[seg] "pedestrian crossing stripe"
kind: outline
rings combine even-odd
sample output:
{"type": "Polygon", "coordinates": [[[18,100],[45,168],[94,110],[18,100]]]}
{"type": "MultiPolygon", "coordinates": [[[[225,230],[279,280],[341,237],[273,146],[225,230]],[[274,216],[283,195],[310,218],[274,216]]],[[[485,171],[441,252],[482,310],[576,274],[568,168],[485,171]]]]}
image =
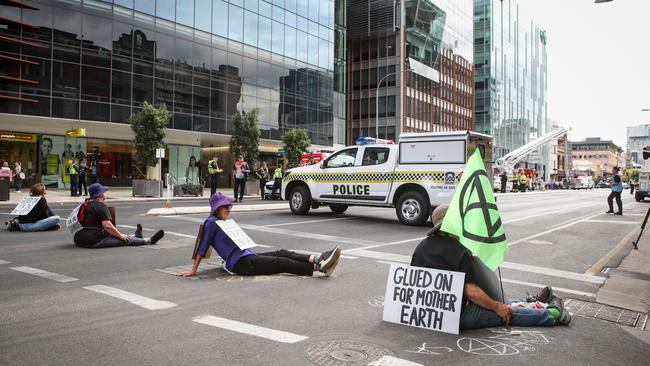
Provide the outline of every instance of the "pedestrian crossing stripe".
{"type": "Polygon", "coordinates": [[[412,171],[408,172],[354,172],[350,173],[344,172],[324,172],[302,173],[289,173],[284,179],[284,184],[294,181],[305,181],[321,183],[377,183],[400,182],[404,183],[409,182],[422,182],[444,184],[442,183],[454,184],[456,180],[456,175],[452,172],[428,171],[412,171]]]}

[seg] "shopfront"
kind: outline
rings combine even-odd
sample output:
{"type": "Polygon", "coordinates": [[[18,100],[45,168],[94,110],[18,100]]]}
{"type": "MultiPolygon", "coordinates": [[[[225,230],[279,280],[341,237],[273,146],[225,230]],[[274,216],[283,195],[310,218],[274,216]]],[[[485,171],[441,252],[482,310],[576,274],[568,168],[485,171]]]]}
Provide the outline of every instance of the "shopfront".
{"type": "Polygon", "coordinates": [[[37,135],[33,134],[6,132],[0,132],[0,161],[7,161],[13,169],[16,162],[20,162],[26,175],[26,178],[23,185],[27,187],[35,182],[36,177],[34,176],[37,165],[37,135]]]}

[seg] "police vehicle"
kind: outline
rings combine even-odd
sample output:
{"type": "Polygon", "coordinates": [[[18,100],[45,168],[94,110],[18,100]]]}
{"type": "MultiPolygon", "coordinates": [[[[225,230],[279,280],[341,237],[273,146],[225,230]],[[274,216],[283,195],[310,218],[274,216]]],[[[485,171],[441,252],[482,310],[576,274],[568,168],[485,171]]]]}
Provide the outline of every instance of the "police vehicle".
{"type": "Polygon", "coordinates": [[[292,169],[284,176],[281,193],[283,199],[288,199],[292,214],[305,215],[312,209],[327,206],[335,213],[344,213],[349,206],[369,206],[395,208],[400,222],[409,225],[422,225],[427,221],[433,208],[441,204],[450,202],[461,172],[469,156],[478,148],[483,156],[488,176],[492,176],[492,137],[471,131],[453,131],[449,132],[407,133],[401,135],[397,144],[383,140],[361,137],[357,139],[357,145],[345,147],[335,152],[321,163],[292,169]]]}

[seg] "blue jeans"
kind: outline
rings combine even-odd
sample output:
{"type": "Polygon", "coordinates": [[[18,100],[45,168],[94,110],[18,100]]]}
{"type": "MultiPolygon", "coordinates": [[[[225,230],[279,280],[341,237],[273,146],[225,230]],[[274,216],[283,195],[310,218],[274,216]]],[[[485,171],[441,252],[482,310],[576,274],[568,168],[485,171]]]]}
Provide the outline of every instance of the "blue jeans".
{"type": "MultiPolygon", "coordinates": [[[[469,301],[461,315],[460,320],[460,329],[472,329],[504,326],[505,322],[496,312],[485,309],[469,301]]],[[[509,325],[516,326],[551,326],[555,325],[555,321],[547,309],[533,309],[513,307],[512,314],[509,325]]]]}
{"type": "Polygon", "coordinates": [[[20,231],[31,232],[43,231],[47,230],[53,226],[59,224],[60,217],[55,215],[38,221],[33,223],[23,223],[25,224],[19,223],[20,231]]]}

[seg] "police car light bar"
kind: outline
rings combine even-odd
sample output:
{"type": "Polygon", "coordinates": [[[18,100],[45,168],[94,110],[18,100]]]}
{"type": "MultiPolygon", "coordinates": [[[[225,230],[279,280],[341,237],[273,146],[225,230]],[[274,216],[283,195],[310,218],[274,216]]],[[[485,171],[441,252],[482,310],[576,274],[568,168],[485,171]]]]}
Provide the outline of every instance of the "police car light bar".
{"type": "Polygon", "coordinates": [[[356,145],[360,145],[379,144],[393,144],[395,143],[391,140],[383,139],[378,139],[371,137],[357,137],[355,141],[356,145]]]}

